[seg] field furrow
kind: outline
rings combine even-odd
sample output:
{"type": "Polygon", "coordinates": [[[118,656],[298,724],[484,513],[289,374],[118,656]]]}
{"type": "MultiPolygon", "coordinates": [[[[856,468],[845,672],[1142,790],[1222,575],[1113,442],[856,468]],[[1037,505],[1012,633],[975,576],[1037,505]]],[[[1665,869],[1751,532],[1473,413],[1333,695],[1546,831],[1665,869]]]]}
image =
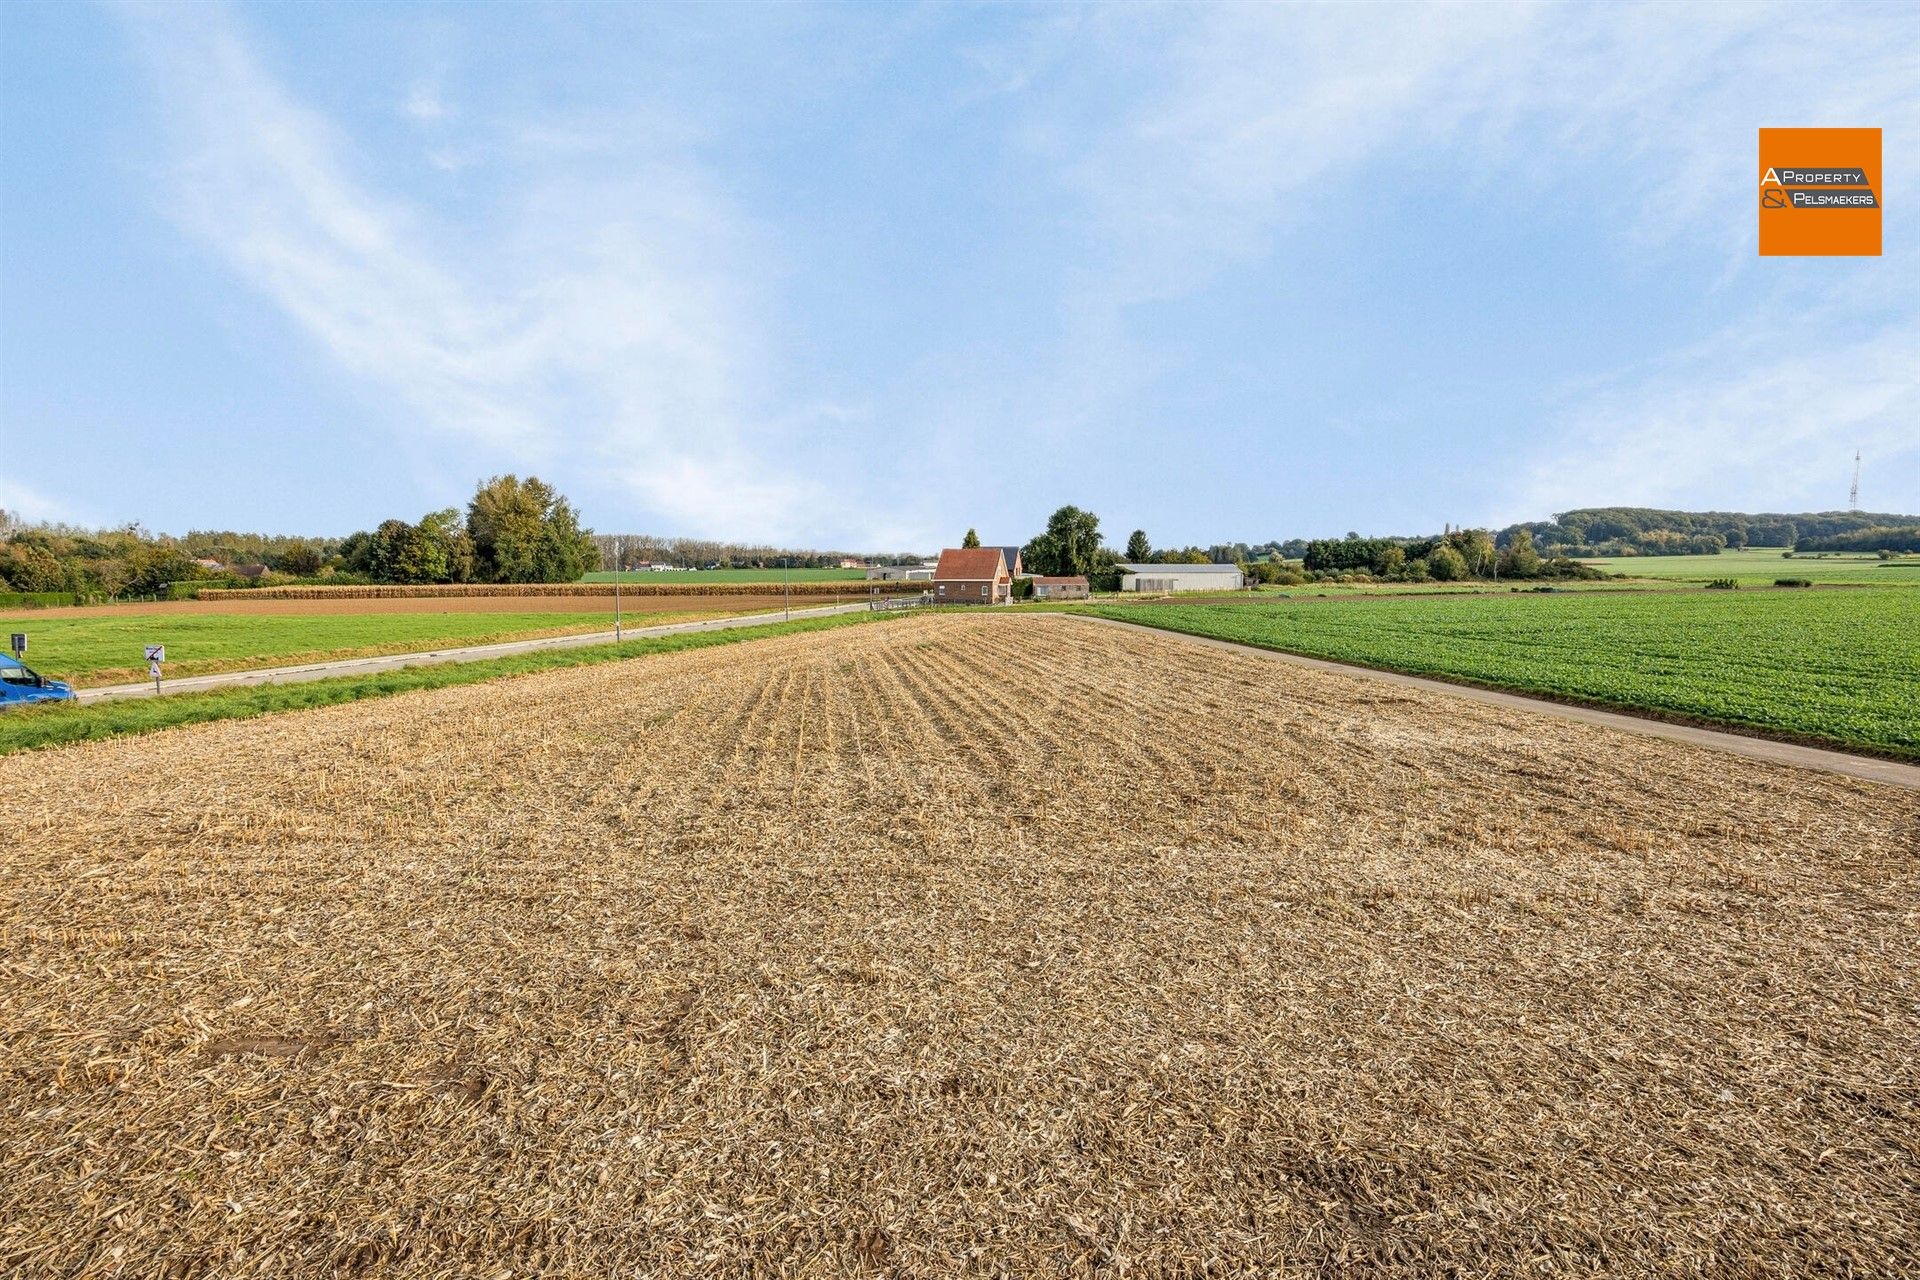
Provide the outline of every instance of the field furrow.
{"type": "Polygon", "coordinates": [[[920,616],[43,752],[0,798],[0,1274],[217,1276],[1264,1275],[1898,1275],[1920,1270],[1913,1132],[1920,1119],[1920,796],[1084,622],[1012,613],[920,616]]]}

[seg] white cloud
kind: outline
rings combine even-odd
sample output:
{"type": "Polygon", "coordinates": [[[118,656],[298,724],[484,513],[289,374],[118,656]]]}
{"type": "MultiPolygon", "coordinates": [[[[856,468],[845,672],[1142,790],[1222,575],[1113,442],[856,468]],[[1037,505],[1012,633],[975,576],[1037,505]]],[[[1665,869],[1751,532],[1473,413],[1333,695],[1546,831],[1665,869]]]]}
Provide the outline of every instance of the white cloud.
{"type": "Polygon", "coordinates": [[[451,113],[444,100],[439,86],[435,82],[423,80],[415,84],[401,104],[400,110],[406,117],[423,124],[436,122],[447,118],[451,113]]]}
{"type": "Polygon", "coordinates": [[[1128,8],[1090,38],[1044,26],[1049,41],[1074,40],[1099,60],[1055,108],[1068,121],[1084,120],[1087,82],[1139,84],[1118,109],[1080,126],[1060,121],[1032,131],[1059,155],[1064,183],[1088,208],[1088,289],[1118,305],[1184,295],[1211,282],[1224,268],[1271,254],[1309,251],[1284,239],[1301,203],[1364,199],[1368,192],[1344,184],[1384,161],[1434,160],[1435,180],[1491,188],[1586,190],[1582,175],[1604,173],[1623,236],[1662,239],[1689,234],[1713,241],[1727,225],[1748,229],[1742,242],[1750,253],[1752,219],[1723,217],[1729,201],[1744,213],[1759,124],[1876,124],[1886,128],[1890,148],[1912,147],[1920,132],[1920,15],[1897,7],[1837,9],[1776,5],[1621,4],[1578,7],[1512,3],[1358,6],[1218,5],[1174,10],[1128,8]]]}
{"type": "Polygon", "coordinates": [[[82,515],[58,500],[51,498],[23,483],[0,476],[0,509],[30,522],[85,524],[89,523],[82,515]]]}
{"type": "MultiPolygon", "coordinates": [[[[1065,310],[1067,331],[1030,398],[1059,436],[1095,428],[1141,391],[1159,355],[1135,336],[1136,312],[1202,292],[1235,268],[1316,251],[1287,235],[1309,203],[1367,199],[1370,177],[1396,187],[1422,164],[1472,189],[1523,191],[1546,211],[1602,190],[1621,257],[1707,273],[1713,289],[1766,289],[1754,243],[1751,181],[1756,129],[1762,124],[1882,125],[1890,174],[1913,170],[1920,159],[1920,11],[1905,7],[1657,4],[1592,6],[1484,5],[1361,6],[1243,5],[1109,10],[1093,25],[1035,24],[1034,49],[975,58],[1000,84],[1036,103],[1020,130],[1085,210],[1083,241],[1065,310]],[[1109,110],[1087,110],[1092,89],[1125,85],[1109,110]]],[[[1542,459],[1516,482],[1513,501],[1616,501],[1657,492],[1676,502],[1729,492],[1813,495],[1816,458],[1911,435],[1920,297],[1911,267],[1888,259],[1880,274],[1900,294],[1880,328],[1863,334],[1843,306],[1810,306],[1788,295],[1680,359],[1615,371],[1539,433],[1542,459]],[[1598,453],[1584,475],[1563,479],[1565,431],[1635,444],[1598,453]],[[1749,430],[1737,419],[1760,398],[1772,406],[1749,430]],[[1660,459],[1658,467],[1635,468],[1634,454],[1660,459]]]]}
{"type": "Polygon", "coordinates": [[[1864,455],[1863,507],[1906,512],[1920,507],[1920,417],[1920,322],[1910,317],[1858,337],[1825,339],[1825,321],[1787,327],[1753,324],[1732,328],[1649,369],[1636,369],[1585,391],[1542,434],[1549,447],[1523,474],[1505,519],[1540,519],[1547,513],[1591,505],[1699,506],[1747,510],[1830,510],[1844,508],[1855,448],[1864,455]],[[1822,340],[1818,346],[1803,346],[1809,330],[1822,340]]]}
{"type": "MultiPolygon", "coordinates": [[[[763,273],[750,230],[691,163],[624,136],[617,164],[596,165],[589,177],[530,163],[513,184],[517,202],[493,228],[446,227],[354,174],[354,147],[327,119],[293,99],[218,10],[199,9],[135,15],[131,23],[160,90],[174,143],[167,196],[181,222],[336,360],[387,401],[400,428],[430,434],[479,471],[535,466],[618,479],[640,509],[606,513],[601,523],[649,523],[681,531],[776,537],[788,530],[804,485],[762,474],[765,431],[749,414],[754,299],[735,281],[763,273]]],[[[425,115],[439,104],[430,94],[409,102],[425,115]]]]}

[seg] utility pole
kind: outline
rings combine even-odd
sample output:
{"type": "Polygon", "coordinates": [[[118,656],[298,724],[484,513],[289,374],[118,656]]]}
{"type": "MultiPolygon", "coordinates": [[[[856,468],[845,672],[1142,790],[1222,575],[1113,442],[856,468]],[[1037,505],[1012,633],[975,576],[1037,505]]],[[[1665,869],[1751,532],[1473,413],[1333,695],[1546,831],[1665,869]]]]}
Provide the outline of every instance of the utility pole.
{"type": "Polygon", "coordinates": [[[791,621],[791,557],[783,557],[784,575],[784,621],[791,621]]]}
{"type": "Polygon", "coordinates": [[[616,643],[620,642],[622,634],[621,591],[622,567],[622,541],[617,535],[614,540],[615,629],[616,643]]]}
{"type": "Polygon", "coordinates": [[[1856,513],[1859,509],[1859,486],[1861,463],[1860,451],[1856,449],[1855,465],[1849,499],[1849,511],[1856,513]]]}

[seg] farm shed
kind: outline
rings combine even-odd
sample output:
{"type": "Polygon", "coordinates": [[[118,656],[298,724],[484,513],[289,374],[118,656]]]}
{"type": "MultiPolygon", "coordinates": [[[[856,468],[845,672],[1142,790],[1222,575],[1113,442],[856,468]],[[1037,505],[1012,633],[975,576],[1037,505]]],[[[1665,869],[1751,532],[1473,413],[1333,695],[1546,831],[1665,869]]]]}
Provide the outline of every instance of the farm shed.
{"type": "Polygon", "coordinates": [[[1084,600],[1089,598],[1089,580],[1083,576],[1036,576],[1033,580],[1033,598],[1037,600],[1084,600]]]}
{"type": "Polygon", "coordinates": [[[867,568],[865,577],[869,581],[930,581],[935,574],[932,568],[920,565],[886,565],[867,568]]]}
{"type": "Polygon", "coordinates": [[[1120,587],[1121,591],[1160,594],[1180,592],[1236,590],[1244,586],[1244,576],[1237,566],[1217,564],[1150,564],[1124,563],[1119,566],[1122,572],[1120,587]]]}
{"type": "Polygon", "coordinates": [[[1010,597],[1011,579],[1002,551],[997,547],[942,550],[933,575],[935,604],[1005,604],[1010,597]]]}

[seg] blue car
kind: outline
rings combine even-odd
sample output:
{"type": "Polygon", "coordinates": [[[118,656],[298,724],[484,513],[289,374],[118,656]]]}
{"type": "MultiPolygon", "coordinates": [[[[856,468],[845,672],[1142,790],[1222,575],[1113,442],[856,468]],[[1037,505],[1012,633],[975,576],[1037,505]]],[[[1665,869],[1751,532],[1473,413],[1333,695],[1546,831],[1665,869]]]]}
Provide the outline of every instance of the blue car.
{"type": "Polygon", "coordinates": [[[0,654],[0,707],[29,703],[75,700],[76,695],[71,686],[65,682],[49,679],[40,675],[11,657],[0,654]]]}

